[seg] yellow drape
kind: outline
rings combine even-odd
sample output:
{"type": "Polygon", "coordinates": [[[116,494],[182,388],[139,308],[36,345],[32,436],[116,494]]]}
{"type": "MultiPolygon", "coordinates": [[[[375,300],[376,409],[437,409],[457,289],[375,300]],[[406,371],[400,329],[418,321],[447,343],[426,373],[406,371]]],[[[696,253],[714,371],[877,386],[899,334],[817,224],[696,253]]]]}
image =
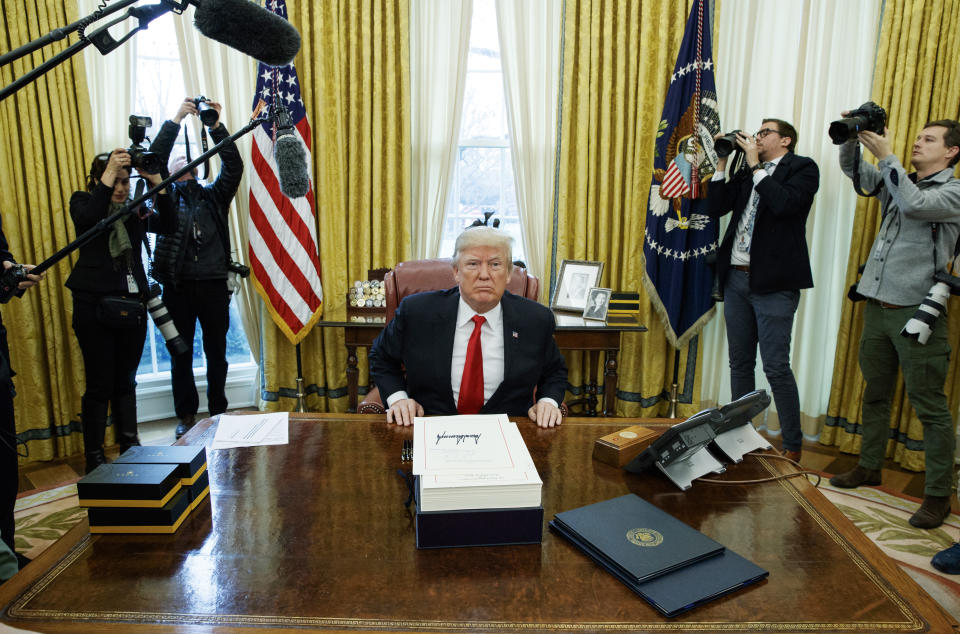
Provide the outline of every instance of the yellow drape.
{"type": "MultiPolygon", "coordinates": [[[[295,61],[302,87],[302,94],[313,132],[313,172],[324,297],[324,321],[343,321],[346,316],[346,291],[355,279],[366,279],[369,268],[391,267],[410,256],[410,141],[409,6],[407,1],[381,0],[342,0],[318,3],[289,2],[289,19],[302,36],[302,48],[295,61]]],[[[346,411],[346,354],[342,330],[314,328],[301,344],[307,410],[320,411],[346,411]]],[[[296,350],[268,319],[264,321],[263,364],[265,409],[281,411],[290,410],[296,405],[296,350]]],[[[366,366],[361,366],[360,384],[367,384],[366,366]]]]}
{"type": "MultiPolygon", "coordinates": [[[[77,54],[0,103],[3,133],[0,137],[0,207],[3,229],[16,260],[33,264],[48,257],[73,239],[73,228],[66,206],[72,191],[82,188],[86,167],[93,154],[89,100],[81,56],[77,54]]],[[[75,259],[73,255],[49,269],[40,285],[2,307],[3,322],[7,329],[12,365],[17,374],[14,381],[18,394],[14,400],[18,439],[26,443],[27,461],[49,459],[83,450],[78,412],[83,386],[82,359],[71,327],[72,305],[69,292],[63,285],[75,259]]],[[[31,3],[5,2],[0,13],[0,32],[6,37],[0,48],[8,52],[78,19],[76,4],[67,0],[40,0],[31,3]]],[[[73,35],[3,67],[0,78],[5,86],[77,40],[73,35]]]]}
{"type": "MultiPolygon", "coordinates": [[[[666,415],[664,399],[672,382],[674,353],[642,287],[642,256],[646,201],[653,164],[654,143],[661,112],[687,18],[693,2],[621,2],[617,0],[568,0],[565,7],[557,211],[555,268],[562,259],[595,260],[605,262],[601,285],[616,289],[641,292],[641,322],[649,328],[649,332],[623,334],[619,363],[617,414],[625,416],[666,415]]],[[[687,364],[699,357],[696,344],[681,350],[680,389],[688,391],[679,412],[681,416],[692,414],[699,406],[699,376],[693,377],[693,362],[688,377],[687,364]]],[[[575,394],[581,392],[589,374],[584,354],[568,354],[569,380],[575,394]]]]}
{"type": "MultiPolygon", "coordinates": [[[[927,121],[945,118],[960,119],[960,66],[956,63],[960,42],[960,4],[951,0],[905,0],[886,3],[874,76],[873,100],[887,109],[894,151],[906,167],[915,135],[927,121]]],[[[858,453],[860,448],[861,403],[863,380],[858,365],[858,346],[862,328],[863,305],[845,302],[839,330],[832,387],[826,423],[820,438],[820,443],[838,446],[843,452],[858,453]]],[[[887,455],[909,470],[924,471],[922,427],[907,399],[901,378],[893,398],[891,424],[895,435],[888,444],[887,455]]],[[[880,225],[879,205],[875,198],[859,198],[847,269],[847,284],[855,283],[858,266],[865,261],[880,225]]],[[[953,297],[948,308],[951,347],[953,352],[945,388],[951,412],[955,412],[960,401],[960,353],[960,303],[953,297]]]]}

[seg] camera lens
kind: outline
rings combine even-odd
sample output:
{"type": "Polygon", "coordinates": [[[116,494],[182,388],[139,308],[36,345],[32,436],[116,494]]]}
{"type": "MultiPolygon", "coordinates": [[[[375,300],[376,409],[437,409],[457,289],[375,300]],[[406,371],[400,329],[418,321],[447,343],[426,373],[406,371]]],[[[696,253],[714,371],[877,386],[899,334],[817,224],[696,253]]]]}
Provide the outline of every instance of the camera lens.
{"type": "Polygon", "coordinates": [[[197,107],[198,107],[199,117],[204,125],[210,127],[216,124],[219,116],[218,112],[206,102],[200,102],[197,107]]]}
{"type": "Polygon", "coordinates": [[[714,145],[715,152],[720,159],[728,156],[736,150],[739,149],[736,143],[737,133],[740,130],[735,130],[715,140],[714,145]]]}

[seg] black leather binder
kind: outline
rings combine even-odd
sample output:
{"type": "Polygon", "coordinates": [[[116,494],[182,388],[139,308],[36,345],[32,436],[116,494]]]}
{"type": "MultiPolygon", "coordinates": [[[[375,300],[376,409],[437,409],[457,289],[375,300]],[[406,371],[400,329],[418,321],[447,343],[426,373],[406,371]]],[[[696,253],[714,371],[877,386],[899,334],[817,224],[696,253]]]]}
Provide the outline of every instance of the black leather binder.
{"type": "Polygon", "coordinates": [[[588,546],[598,563],[633,583],[640,583],[709,557],[720,554],[724,549],[722,545],[634,494],[627,495],[556,514],[549,525],[576,544],[588,546]]]}

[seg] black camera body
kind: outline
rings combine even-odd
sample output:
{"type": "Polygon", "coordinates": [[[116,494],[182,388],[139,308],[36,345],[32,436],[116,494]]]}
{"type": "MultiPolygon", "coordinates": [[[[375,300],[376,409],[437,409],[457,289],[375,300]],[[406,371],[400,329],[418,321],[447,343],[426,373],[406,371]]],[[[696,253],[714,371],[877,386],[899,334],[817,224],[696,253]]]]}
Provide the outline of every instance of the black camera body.
{"type": "Polygon", "coordinates": [[[242,278],[247,278],[250,274],[250,268],[238,262],[231,260],[228,264],[227,269],[229,273],[235,274],[242,278]]]}
{"type": "Polygon", "coordinates": [[[846,117],[833,122],[829,126],[828,134],[835,145],[840,145],[849,140],[854,140],[861,131],[871,131],[883,136],[886,123],[886,110],[871,101],[865,103],[857,109],[850,111],[846,117]]]}
{"type": "Polygon", "coordinates": [[[22,264],[16,263],[8,269],[3,270],[0,274],[0,301],[5,301],[14,295],[23,296],[24,290],[19,288],[20,283],[28,280],[28,273],[22,264]]]}
{"type": "Polygon", "coordinates": [[[154,174],[160,173],[164,166],[164,162],[161,156],[144,148],[142,144],[145,138],[146,129],[152,126],[152,120],[149,116],[130,115],[128,133],[131,140],[131,146],[126,149],[131,158],[131,166],[139,171],[154,174]]]}
{"type": "Polygon", "coordinates": [[[714,143],[714,150],[719,158],[723,158],[728,156],[736,151],[739,151],[740,149],[736,142],[737,140],[737,135],[742,131],[738,129],[730,132],[715,140],[714,143]]]}
{"type": "Polygon", "coordinates": [[[194,98],[193,102],[197,109],[199,117],[203,124],[209,127],[215,126],[218,120],[219,114],[216,109],[209,105],[209,99],[201,95],[194,98]]]}

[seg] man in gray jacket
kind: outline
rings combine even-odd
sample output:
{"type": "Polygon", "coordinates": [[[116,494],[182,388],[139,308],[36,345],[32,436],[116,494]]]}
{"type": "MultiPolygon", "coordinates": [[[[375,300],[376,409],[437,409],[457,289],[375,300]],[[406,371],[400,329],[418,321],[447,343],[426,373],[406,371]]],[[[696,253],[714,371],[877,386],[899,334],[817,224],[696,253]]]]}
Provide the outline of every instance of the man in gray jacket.
{"type": "Polygon", "coordinates": [[[840,168],[850,178],[858,168],[862,189],[876,195],[881,202],[882,222],[856,290],[867,299],[859,361],[865,384],[862,408],[862,441],[859,463],[854,469],[830,479],[835,486],[851,488],[861,485],[879,485],[890,432],[891,398],[895,390],[898,368],[902,368],[907,394],[923,426],[926,475],[923,505],[909,520],[914,527],[936,528],[949,513],[955,445],[953,422],[944,391],[950,353],[945,316],[935,321],[927,344],[900,334],[934,284],[934,272],[945,269],[952,257],[960,228],[960,181],[951,175],[960,157],[960,122],[940,119],[925,124],[912,147],[911,164],[917,171],[909,175],[891,150],[889,131],[881,135],[868,131],[859,133],[859,142],[879,160],[876,168],[863,160],[856,164],[856,141],[849,141],[840,147],[840,168]]]}

